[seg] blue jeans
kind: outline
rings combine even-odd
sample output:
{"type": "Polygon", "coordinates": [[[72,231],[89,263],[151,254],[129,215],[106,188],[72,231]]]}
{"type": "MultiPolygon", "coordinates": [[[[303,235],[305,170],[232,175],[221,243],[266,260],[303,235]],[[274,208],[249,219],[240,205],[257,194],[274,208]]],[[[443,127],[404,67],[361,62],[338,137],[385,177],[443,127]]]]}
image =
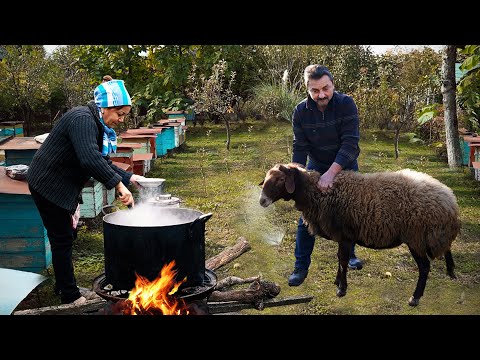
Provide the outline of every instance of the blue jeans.
{"type": "MultiPolygon", "coordinates": [[[[309,234],[306,226],[304,225],[302,216],[300,217],[298,223],[296,238],[296,245],[294,254],[296,258],[295,264],[295,268],[304,269],[308,269],[310,265],[311,261],[311,255],[313,251],[315,241],[315,237],[309,234]]],[[[309,161],[307,165],[307,169],[312,170],[316,170],[323,173],[328,169],[323,169],[316,165],[313,161],[309,161]]],[[[355,257],[355,243],[353,243],[351,251],[350,258],[355,257]]],[[[358,166],[354,166],[354,170],[358,170],[358,166]]]]}
{"type": "MultiPolygon", "coordinates": [[[[315,237],[309,234],[307,228],[304,224],[302,216],[300,217],[298,223],[296,238],[296,245],[294,253],[296,258],[295,264],[295,268],[304,269],[308,269],[310,265],[311,261],[311,255],[313,251],[315,241],[315,237]]],[[[353,243],[352,246],[350,257],[355,257],[355,243],[353,243]]]]}

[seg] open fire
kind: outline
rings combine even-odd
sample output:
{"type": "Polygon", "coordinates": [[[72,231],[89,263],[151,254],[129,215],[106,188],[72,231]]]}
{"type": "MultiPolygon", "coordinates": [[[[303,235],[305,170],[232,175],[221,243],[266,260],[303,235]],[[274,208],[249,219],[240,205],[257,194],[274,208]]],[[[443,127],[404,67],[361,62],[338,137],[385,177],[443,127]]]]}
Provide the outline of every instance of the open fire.
{"type": "Polygon", "coordinates": [[[190,312],[189,307],[182,298],[175,296],[181,284],[186,281],[186,277],[178,283],[175,279],[177,271],[173,269],[175,266],[175,261],[173,260],[169,263],[164,265],[159,276],[153,281],[149,281],[146,277],[136,274],[135,288],[130,291],[129,296],[121,305],[121,312],[126,315],[188,315],[190,312]]]}

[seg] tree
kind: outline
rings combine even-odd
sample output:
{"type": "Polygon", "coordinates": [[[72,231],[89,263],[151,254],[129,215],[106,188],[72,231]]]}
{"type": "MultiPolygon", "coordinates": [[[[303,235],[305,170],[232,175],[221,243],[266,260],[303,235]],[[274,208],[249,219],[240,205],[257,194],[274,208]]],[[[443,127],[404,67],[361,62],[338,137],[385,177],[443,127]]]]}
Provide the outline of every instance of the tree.
{"type": "Polygon", "coordinates": [[[240,100],[240,97],[234,94],[232,90],[232,86],[235,80],[236,73],[232,71],[228,80],[226,75],[227,69],[227,61],[221,60],[213,66],[211,76],[207,78],[202,74],[197,82],[196,67],[194,64],[189,80],[192,87],[189,94],[194,102],[193,107],[196,113],[207,113],[222,118],[225,124],[227,135],[226,146],[228,151],[230,148],[230,124],[228,114],[234,112],[233,108],[234,104],[240,100]]]}
{"type": "MultiPolygon", "coordinates": [[[[74,46],[69,45],[58,49],[52,54],[51,59],[54,72],[57,75],[50,81],[63,96],[63,106],[67,109],[77,106],[83,105],[93,98],[93,87],[91,83],[94,79],[88,72],[80,67],[78,57],[76,57],[73,51],[74,46]]],[[[101,80],[97,79],[97,83],[101,80]]],[[[61,111],[62,113],[62,109],[57,109],[61,111]]]]}
{"type": "Polygon", "coordinates": [[[461,70],[466,72],[459,82],[457,88],[458,102],[460,107],[465,111],[469,129],[479,132],[480,130],[480,45],[467,45],[458,52],[465,57],[465,58],[460,67],[461,70]]]}
{"type": "Polygon", "coordinates": [[[441,89],[443,97],[445,129],[446,141],[448,164],[451,169],[461,167],[462,163],[462,154],[460,149],[460,145],[458,133],[458,125],[456,101],[455,63],[457,52],[457,45],[446,45],[443,50],[442,55],[442,84],[441,89]]]}
{"type": "Polygon", "coordinates": [[[3,52],[4,56],[0,68],[0,90],[5,98],[9,99],[11,108],[19,112],[24,124],[25,133],[28,137],[31,131],[31,127],[35,112],[44,110],[50,94],[49,85],[47,79],[49,63],[45,58],[45,51],[42,45],[6,45],[3,52]]]}

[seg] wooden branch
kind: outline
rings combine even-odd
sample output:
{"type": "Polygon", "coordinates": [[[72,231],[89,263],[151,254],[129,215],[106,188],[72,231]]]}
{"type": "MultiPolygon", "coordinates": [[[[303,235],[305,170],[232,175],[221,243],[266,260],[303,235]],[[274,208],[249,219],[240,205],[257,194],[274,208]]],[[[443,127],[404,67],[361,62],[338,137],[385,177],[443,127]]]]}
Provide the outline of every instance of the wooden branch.
{"type": "MultiPolygon", "coordinates": [[[[229,302],[211,302],[207,303],[210,314],[219,314],[226,313],[235,312],[246,309],[250,309],[255,308],[253,304],[249,303],[229,302]]],[[[264,307],[271,307],[289,305],[310,302],[313,298],[313,296],[307,295],[303,295],[301,296],[284,298],[282,299],[268,299],[263,302],[264,307]]]]}
{"type": "MultiPolygon", "coordinates": [[[[69,304],[33,309],[23,310],[14,312],[13,315],[85,315],[99,313],[106,307],[107,301],[103,299],[93,299],[79,306],[74,306],[69,304]]],[[[233,301],[228,301],[224,302],[207,302],[209,313],[213,315],[225,313],[236,312],[242,310],[255,308],[254,304],[250,303],[244,303],[233,301]]],[[[264,308],[296,304],[310,302],[314,297],[307,294],[295,297],[291,297],[280,299],[268,299],[263,301],[264,308]]],[[[104,310],[103,314],[107,314],[104,310]]]]}
{"type": "Polygon", "coordinates": [[[223,251],[207,260],[205,263],[205,267],[211,270],[215,270],[228,263],[238,257],[245,252],[251,249],[251,247],[247,240],[243,237],[239,237],[237,242],[234,246],[224,249],[223,251]]]}
{"type": "Polygon", "coordinates": [[[260,276],[251,277],[246,279],[243,279],[239,277],[231,276],[229,276],[217,282],[215,286],[215,290],[220,290],[226,287],[230,287],[231,286],[240,284],[251,283],[255,281],[256,280],[260,280],[260,276]]]}
{"type": "Polygon", "coordinates": [[[254,304],[255,309],[261,310],[263,309],[265,300],[277,296],[280,292],[280,287],[275,283],[268,281],[262,281],[256,280],[246,289],[226,291],[222,291],[214,290],[209,296],[207,301],[212,302],[217,302],[234,301],[254,304]]]}
{"type": "Polygon", "coordinates": [[[91,300],[88,300],[83,304],[80,305],[68,304],[38,308],[15,311],[12,315],[82,315],[91,312],[96,312],[100,309],[105,306],[106,302],[103,298],[97,297],[91,300]]]}

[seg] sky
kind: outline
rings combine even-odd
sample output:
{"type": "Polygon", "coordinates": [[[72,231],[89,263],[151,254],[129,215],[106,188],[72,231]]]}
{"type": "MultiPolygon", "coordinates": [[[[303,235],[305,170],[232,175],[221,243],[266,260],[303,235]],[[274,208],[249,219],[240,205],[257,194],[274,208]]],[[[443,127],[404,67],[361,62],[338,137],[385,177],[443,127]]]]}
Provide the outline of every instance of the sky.
{"type": "MultiPolygon", "coordinates": [[[[431,47],[435,50],[439,51],[443,45],[368,45],[370,46],[372,51],[376,54],[382,54],[390,50],[394,51],[396,46],[397,46],[402,49],[411,50],[421,48],[426,46],[431,47]]],[[[61,45],[44,45],[44,46],[46,50],[49,54],[58,46],[63,46],[61,45]]]]}
{"type": "Polygon", "coordinates": [[[411,50],[418,49],[425,47],[430,47],[436,51],[440,51],[441,49],[444,45],[369,45],[371,48],[372,52],[373,52],[378,55],[378,54],[382,54],[390,50],[392,51],[396,49],[394,48],[397,46],[401,49],[411,50]]]}

